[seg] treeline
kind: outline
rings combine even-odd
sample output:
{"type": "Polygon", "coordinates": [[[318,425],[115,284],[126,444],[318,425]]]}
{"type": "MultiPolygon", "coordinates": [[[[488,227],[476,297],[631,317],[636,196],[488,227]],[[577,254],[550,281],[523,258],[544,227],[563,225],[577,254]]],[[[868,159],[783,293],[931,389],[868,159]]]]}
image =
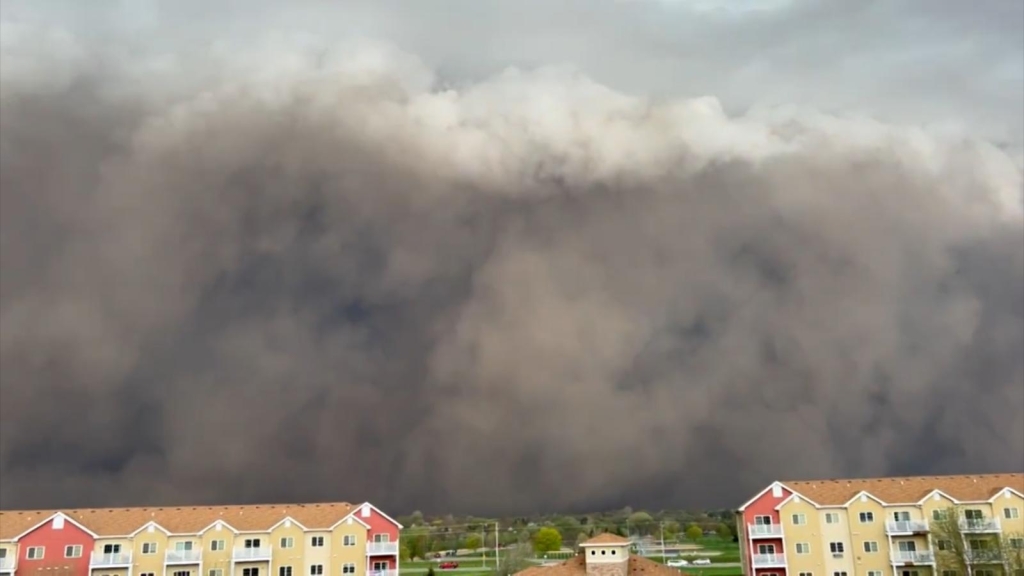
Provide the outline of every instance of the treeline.
{"type": "MultiPolygon", "coordinates": [[[[546,527],[541,540],[546,543],[552,542],[552,531],[558,534],[560,545],[571,546],[599,533],[608,532],[627,537],[662,539],[669,541],[695,540],[712,535],[720,538],[736,540],[736,529],[732,510],[697,512],[672,510],[658,511],[639,511],[628,508],[613,511],[574,515],[545,515],[533,517],[515,517],[491,518],[446,516],[442,517],[426,517],[418,512],[397,518],[405,527],[402,537],[403,553],[410,557],[421,557],[453,550],[476,550],[530,543],[536,547],[538,532],[546,527]]],[[[542,548],[549,548],[551,544],[543,544],[542,548]]]]}

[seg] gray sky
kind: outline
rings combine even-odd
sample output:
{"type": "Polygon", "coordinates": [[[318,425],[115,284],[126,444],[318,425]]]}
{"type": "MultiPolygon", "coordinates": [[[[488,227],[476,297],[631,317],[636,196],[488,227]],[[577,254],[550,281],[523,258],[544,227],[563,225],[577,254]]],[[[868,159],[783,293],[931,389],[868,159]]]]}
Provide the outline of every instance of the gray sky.
{"type": "Polygon", "coordinates": [[[571,0],[364,2],[3,2],[0,19],[0,506],[23,507],[368,499],[390,510],[492,513],[614,506],[732,506],[775,478],[988,472],[1024,469],[1024,161],[1022,142],[1022,5],[1018,2],[776,2],[741,10],[674,2],[571,0]]]}

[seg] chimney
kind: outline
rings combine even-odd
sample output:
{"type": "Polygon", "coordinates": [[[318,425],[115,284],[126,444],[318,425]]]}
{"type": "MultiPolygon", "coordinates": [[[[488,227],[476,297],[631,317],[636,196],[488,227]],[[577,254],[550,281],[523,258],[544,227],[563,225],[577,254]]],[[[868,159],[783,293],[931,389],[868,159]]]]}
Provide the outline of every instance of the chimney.
{"type": "Polygon", "coordinates": [[[609,534],[603,534],[581,544],[587,576],[628,576],[629,566],[629,549],[630,543],[627,539],[609,534]]]}

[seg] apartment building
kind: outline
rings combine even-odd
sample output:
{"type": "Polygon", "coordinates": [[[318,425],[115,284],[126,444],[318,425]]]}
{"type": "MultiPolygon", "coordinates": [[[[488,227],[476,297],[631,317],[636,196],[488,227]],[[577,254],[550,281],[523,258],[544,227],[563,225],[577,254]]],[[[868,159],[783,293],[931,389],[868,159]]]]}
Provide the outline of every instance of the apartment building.
{"type": "Polygon", "coordinates": [[[828,480],[773,482],[738,509],[736,517],[745,576],[965,576],[936,563],[938,549],[948,550],[949,543],[937,535],[940,520],[952,510],[961,515],[958,532],[969,558],[970,576],[1024,576],[1020,566],[1011,566],[993,552],[998,543],[1024,547],[1024,474],[995,474],[987,475],[828,480]]]}
{"type": "Polygon", "coordinates": [[[0,576],[396,576],[399,565],[399,524],[371,504],[324,503],[310,504],[11,511],[0,511],[0,576]]]}

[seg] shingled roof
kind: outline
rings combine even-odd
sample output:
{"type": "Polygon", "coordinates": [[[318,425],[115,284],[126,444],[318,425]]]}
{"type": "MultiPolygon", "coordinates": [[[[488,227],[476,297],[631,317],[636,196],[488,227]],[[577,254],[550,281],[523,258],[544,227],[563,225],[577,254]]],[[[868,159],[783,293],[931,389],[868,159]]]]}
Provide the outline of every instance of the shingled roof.
{"type": "Polygon", "coordinates": [[[88,509],[0,511],[0,540],[9,540],[15,538],[58,512],[77,522],[99,536],[126,536],[138,530],[150,522],[154,522],[173,534],[195,534],[219,520],[239,531],[256,531],[267,530],[286,518],[291,518],[308,529],[327,529],[350,514],[356,508],[351,503],[333,503],[219,506],[200,506],[88,509]]]}
{"type": "MultiPolygon", "coordinates": [[[[515,576],[582,576],[586,574],[585,558],[580,554],[566,561],[552,566],[534,566],[518,572],[515,576]]],[[[681,576],[681,574],[679,570],[645,558],[635,556],[631,556],[628,561],[628,576],[681,576]]],[[[684,572],[682,576],[688,576],[684,572]]]]}
{"type": "Polygon", "coordinates": [[[605,532],[597,535],[581,543],[580,546],[605,545],[614,545],[618,544],[622,545],[631,543],[628,538],[605,532]]]}
{"type": "Polygon", "coordinates": [[[1011,488],[1024,494],[1024,473],[1009,473],[1004,474],[905,477],[787,481],[782,484],[815,503],[821,505],[843,505],[863,491],[888,504],[913,504],[919,502],[936,489],[961,502],[988,500],[1005,488],[1011,488]]]}

